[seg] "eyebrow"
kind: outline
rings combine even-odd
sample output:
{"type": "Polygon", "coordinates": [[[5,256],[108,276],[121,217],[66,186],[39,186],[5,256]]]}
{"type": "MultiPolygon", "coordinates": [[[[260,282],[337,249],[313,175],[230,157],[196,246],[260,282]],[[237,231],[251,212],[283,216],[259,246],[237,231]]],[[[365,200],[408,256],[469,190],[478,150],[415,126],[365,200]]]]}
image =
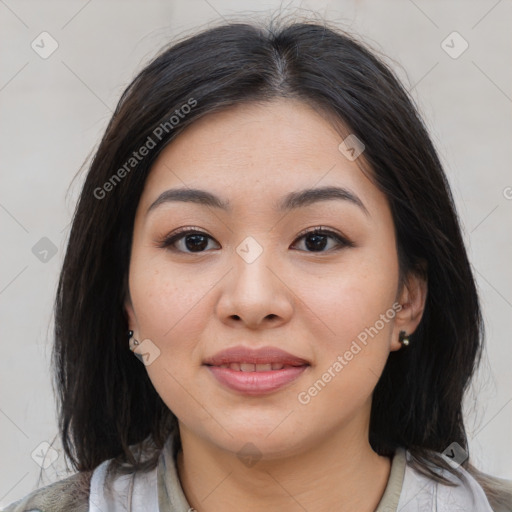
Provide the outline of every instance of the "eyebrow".
{"type": "MultiPolygon", "coordinates": [[[[332,200],[340,200],[347,201],[359,207],[365,214],[369,216],[369,212],[359,197],[349,190],[344,188],[330,186],[317,188],[307,189],[291,192],[274,205],[276,210],[280,212],[285,212],[307,206],[318,202],[332,200]]],[[[149,207],[146,214],[163,204],[171,202],[188,202],[224,210],[225,211],[231,211],[230,202],[222,199],[215,195],[207,191],[199,189],[183,188],[170,189],[163,192],[158,197],[149,207]]]]}

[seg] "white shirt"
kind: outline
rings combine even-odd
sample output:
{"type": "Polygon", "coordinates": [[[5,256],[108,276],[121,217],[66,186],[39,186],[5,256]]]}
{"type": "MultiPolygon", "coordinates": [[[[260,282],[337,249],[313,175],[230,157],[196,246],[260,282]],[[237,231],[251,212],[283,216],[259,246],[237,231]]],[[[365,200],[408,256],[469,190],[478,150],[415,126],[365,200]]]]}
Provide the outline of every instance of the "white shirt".
{"type": "Polygon", "coordinates": [[[158,501],[157,476],[157,467],[148,473],[135,473],[135,475],[124,475],[116,477],[113,481],[113,492],[109,493],[104,487],[106,470],[110,461],[107,460],[97,467],[93,473],[91,480],[91,488],[89,500],[89,512],[117,512],[136,511],[159,512],[158,501]]]}

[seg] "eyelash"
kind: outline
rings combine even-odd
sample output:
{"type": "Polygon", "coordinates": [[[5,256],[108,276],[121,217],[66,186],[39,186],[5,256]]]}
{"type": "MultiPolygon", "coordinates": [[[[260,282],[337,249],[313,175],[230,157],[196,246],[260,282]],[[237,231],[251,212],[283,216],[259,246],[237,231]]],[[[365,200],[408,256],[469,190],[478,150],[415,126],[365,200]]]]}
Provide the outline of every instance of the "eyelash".
{"type": "MultiPolygon", "coordinates": [[[[333,239],[338,243],[338,247],[324,251],[303,251],[315,254],[316,253],[324,253],[331,252],[334,250],[339,250],[345,247],[355,247],[354,243],[340,234],[322,226],[318,226],[312,229],[308,229],[303,231],[297,236],[296,241],[301,239],[308,235],[318,235],[327,236],[333,239]]],[[[201,235],[209,238],[213,240],[213,237],[202,231],[197,228],[190,228],[181,228],[176,232],[164,238],[158,245],[159,248],[164,248],[171,251],[180,252],[186,254],[201,254],[208,251],[200,251],[196,252],[188,251],[180,251],[174,247],[172,247],[176,242],[184,238],[188,235],[201,235]]]]}

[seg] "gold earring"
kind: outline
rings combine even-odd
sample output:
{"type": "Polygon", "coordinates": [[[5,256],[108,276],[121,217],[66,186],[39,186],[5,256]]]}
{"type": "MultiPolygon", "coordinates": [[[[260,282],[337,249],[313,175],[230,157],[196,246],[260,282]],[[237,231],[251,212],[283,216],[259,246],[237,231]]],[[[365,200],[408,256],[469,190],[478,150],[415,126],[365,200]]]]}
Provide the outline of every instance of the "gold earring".
{"type": "Polygon", "coordinates": [[[399,336],[399,341],[402,345],[403,346],[409,346],[410,341],[409,337],[410,336],[406,334],[406,331],[400,331],[399,336]]]}

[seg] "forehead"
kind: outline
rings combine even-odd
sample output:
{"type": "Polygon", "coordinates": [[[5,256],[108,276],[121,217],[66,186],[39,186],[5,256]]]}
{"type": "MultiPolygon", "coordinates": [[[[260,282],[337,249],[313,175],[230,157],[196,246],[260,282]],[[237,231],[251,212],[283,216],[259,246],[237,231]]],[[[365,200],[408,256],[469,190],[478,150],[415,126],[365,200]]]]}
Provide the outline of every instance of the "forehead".
{"type": "Polygon", "coordinates": [[[186,187],[205,189],[226,200],[235,206],[238,200],[245,205],[250,200],[267,200],[276,205],[279,198],[293,190],[326,186],[341,186],[352,191],[368,202],[382,201],[383,196],[361,170],[357,162],[350,160],[338,149],[343,137],[326,118],[325,114],[298,100],[280,99],[271,102],[242,104],[219,112],[209,114],[196,121],[179,134],[162,152],[154,164],[146,182],[140,205],[147,208],[161,192],[169,188],[186,187]]]}

